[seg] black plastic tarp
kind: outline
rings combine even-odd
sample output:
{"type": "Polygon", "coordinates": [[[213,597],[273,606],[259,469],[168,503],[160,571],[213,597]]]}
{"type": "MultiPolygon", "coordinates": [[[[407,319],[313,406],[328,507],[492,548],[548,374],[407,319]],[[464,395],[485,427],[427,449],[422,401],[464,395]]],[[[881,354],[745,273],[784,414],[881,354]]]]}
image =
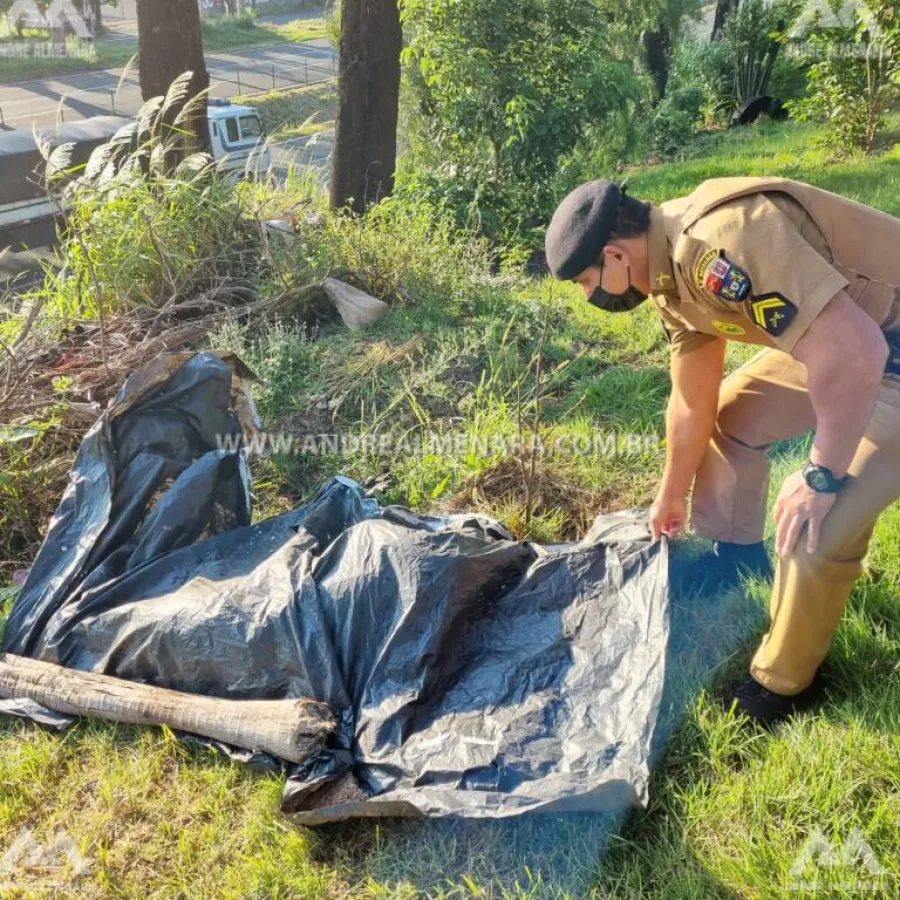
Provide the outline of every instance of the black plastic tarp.
{"type": "MultiPolygon", "coordinates": [[[[64,499],[7,622],[5,651],[184,691],[235,699],[307,696],[329,703],[340,721],[329,747],[288,771],[283,808],[305,824],[366,815],[502,817],[534,810],[615,812],[646,799],[650,752],[664,682],[668,633],[667,547],[652,543],[640,516],[628,513],[600,518],[580,543],[543,547],[515,540],[499,523],[477,516],[424,517],[399,507],[382,508],[352,480],[334,477],[306,507],[250,525],[250,479],[245,451],[221,446],[223,437],[241,435],[256,424],[234,362],[203,353],[162,358],[129,379],[81,446],[64,499]],[[314,790],[350,772],[369,799],[311,810],[314,790]]],[[[0,704],[0,711],[40,718],[35,706],[0,704]]]]}

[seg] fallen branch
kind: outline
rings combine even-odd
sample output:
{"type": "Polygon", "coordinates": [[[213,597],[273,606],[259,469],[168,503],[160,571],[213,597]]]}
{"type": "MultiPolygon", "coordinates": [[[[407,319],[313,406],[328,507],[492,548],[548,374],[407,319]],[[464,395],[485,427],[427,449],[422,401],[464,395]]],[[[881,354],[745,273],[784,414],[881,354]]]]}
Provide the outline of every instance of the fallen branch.
{"type": "Polygon", "coordinates": [[[13,349],[24,343],[43,307],[45,299],[45,294],[40,294],[31,305],[25,321],[21,329],[14,339],[12,346],[13,349]]]}
{"type": "Polygon", "coordinates": [[[253,751],[264,751],[289,762],[301,762],[313,751],[322,747],[335,724],[327,705],[306,699],[289,700],[235,701],[182,693],[103,675],[64,668],[56,665],[10,654],[0,654],[0,699],[30,699],[53,710],[69,715],[93,717],[107,721],[139,725],[163,725],[253,751]]]}

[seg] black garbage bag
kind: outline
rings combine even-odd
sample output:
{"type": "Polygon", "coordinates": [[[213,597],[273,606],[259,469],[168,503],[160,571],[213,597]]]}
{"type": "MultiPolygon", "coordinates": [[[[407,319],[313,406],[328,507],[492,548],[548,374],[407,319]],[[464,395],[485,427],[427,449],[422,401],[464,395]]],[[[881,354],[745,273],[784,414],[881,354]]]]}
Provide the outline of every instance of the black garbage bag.
{"type": "MultiPolygon", "coordinates": [[[[546,547],[516,541],[499,523],[477,516],[425,517],[396,506],[383,509],[352,480],[335,477],[303,508],[251,525],[247,452],[221,440],[253,428],[253,407],[239,404],[241,381],[232,362],[204,353],[163,358],[130,378],[80,448],[68,488],[6,626],[5,651],[188,692],[237,699],[309,696],[331,704],[339,723],[329,747],[289,771],[282,807],[305,825],[354,816],[416,815],[497,818],[536,810],[616,812],[646,799],[650,754],[665,676],[668,629],[667,547],[654,543],[635,513],[602,517],[582,542],[546,547]],[[315,809],[315,790],[350,774],[366,798],[315,809]]],[[[7,703],[0,711],[39,719],[35,706],[7,703]]]]}

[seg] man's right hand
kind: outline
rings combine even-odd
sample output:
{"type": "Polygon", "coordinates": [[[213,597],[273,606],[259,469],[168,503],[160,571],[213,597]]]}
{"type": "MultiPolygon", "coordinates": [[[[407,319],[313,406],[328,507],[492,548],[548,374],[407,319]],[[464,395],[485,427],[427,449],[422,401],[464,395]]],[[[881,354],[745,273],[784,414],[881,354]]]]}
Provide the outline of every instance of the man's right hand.
{"type": "Polygon", "coordinates": [[[654,542],[658,540],[663,533],[672,538],[684,530],[686,522],[686,501],[684,497],[672,498],[659,494],[651,507],[649,517],[649,523],[654,542]]]}
{"type": "Polygon", "coordinates": [[[686,497],[708,448],[715,426],[727,343],[725,339],[710,337],[708,342],[686,354],[672,357],[672,390],[666,415],[666,464],[658,493],[650,513],[650,527],[655,541],[663,534],[674,537],[684,529],[686,522],[686,497]]]}

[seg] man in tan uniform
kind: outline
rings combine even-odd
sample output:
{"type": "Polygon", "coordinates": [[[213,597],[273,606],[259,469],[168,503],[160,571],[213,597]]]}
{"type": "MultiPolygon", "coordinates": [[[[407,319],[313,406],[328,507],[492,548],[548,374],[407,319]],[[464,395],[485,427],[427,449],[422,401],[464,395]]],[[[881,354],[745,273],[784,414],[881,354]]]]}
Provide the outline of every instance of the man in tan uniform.
{"type": "Polygon", "coordinates": [[[662,320],[671,349],[672,392],[667,413],[667,457],[664,477],[649,518],[654,536],[678,534],[686,522],[686,497],[693,483],[691,510],[694,531],[715,541],[717,556],[759,571],[769,473],[768,450],[773,442],[816,430],[809,463],[784,481],[775,506],[777,566],[771,603],[771,626],[753,660],[750,678],[734,692],[738,710],[767,724],[811,703],[819,696],[818,672],[862,564],[877,517],[900,493],[900,220],[854,202],[798,182],[774,178],[731,178],[706,181],[689,196],[655,207],[632,198],[605,180],[581,186],[562,202],[547,232],[547,261],[555,276],[579,283],[592,303],[613,312],[631,309],[648,296],[662,320]],[[728,339],[765,348],[723,382],[723,364],[728,339]]]}

